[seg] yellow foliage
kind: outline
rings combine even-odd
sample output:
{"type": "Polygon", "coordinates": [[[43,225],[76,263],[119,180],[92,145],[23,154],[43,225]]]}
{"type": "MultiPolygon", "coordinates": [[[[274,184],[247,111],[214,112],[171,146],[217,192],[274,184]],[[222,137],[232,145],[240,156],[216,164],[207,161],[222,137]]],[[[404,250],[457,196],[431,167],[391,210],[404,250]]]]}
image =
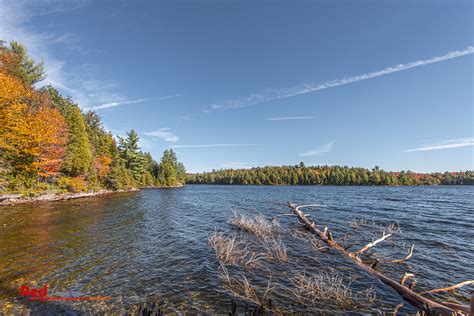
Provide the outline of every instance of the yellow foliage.
{"type": "Polygon", "coordinates": [[[99,177],[103,177],[107,175],[109,173],[110,169],[110,165],[112,161],[111,157],[106,155],[99,157],[97,157],[94,162],[94,167],[96,170],[97,174],[99,177]]]}
{"type": "Polygon", "coordinates": [[[66,143],[66,126],[63,118],[59,111],[49,105],[45,96],[40,93],[33,93],[24,87],[20,81],[0,71],[0,148],[4,153],[6,159],[12,162],[18,170],[29,172],[35,172],[43,176],[55,175],[58,171],[64,154],[64,147],[66,143]],[[34,107],[27,106],[27,102],[35,102],[34,107]]]}
{"type": "Polygon", "coordinates": [[[83,177],[63,177],[65,178],[60,178],[58,181],[58,186],[61,188],[74,193],[80,192],[84,192],[88,191],[88,187],[83,177]]]}
{"type": "Polygon", "coordinates": [[[0,105],[2,108],[14,102],[18,102],[22,99],[30,97],[31,91],[25,88],[20,80],[5,73],[0,70],[0,105]]]}

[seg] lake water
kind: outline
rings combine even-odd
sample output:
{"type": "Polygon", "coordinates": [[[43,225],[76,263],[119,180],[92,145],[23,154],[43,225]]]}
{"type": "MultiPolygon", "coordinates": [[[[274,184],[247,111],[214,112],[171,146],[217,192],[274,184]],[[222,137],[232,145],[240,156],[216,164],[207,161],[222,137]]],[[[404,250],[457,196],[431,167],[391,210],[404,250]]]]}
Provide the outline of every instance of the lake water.
{"type": "MultiPolygon", "coordinates": [[[[443,287],[474,277],[474,187],[464,186],[397,187],[267,186],[224,186],[190,185],[179,189],[153,189],[59,202],[0,207],[0,305],[6,308],[14,304],[13,310],[29,309],[41,313],[61,312],[68,314],[96,311],[124,312],[143,302],[159,299],[166,312],[180,311],[229,312],[231,304],[231,296],[224,292],[217,271],[219,264],[213,251],[208,245],[208,236],[217,230],[229,233],[235,230],[227,224],[232,208],[242,213],[257,214],[255,210],[271,217],[289,211],[284,205],[289,201],[300,204],[323,204],[319,208],[307,210],[320,225],[327,226],[333,231],[335,239],[342,238],[348,232],[353,234],[342,243],[357,242],[361,246],[375,238],[368,228],[350,226],[350,221],[363,219],[381,225],[397,222],[401,229],[401,234],[376,248],[379,258],[397,259],[404,256],[411,243],[415,244],[414,256],[404,264],[379,264],[379,269],[396,280],[400,279],[405,271],[414,273],[418,282],[415,289],[422,290],[443,287]],[[79,302],[75,301],[33,302],[18,298],[20,285],[49,284],[49,296],[111,296],[109,301],[79,302]]],[[[390,312],[403,300],[390,288],[355,269],[351,262],[332,251],[322,253],[305,246],[303,242],[283,233],[282,239],[288,247],[289,263],[272,265],[276,282],[282,275],[303,267],[310,273],[316,273],[330,267],[353,278],[353,291],[374,287],[377,299],[372,303],[361,306],[343,307],[326,302],[319,306],[321,311],[390,312]]],[[[470,289],[463,289],[450,296],[453,301],[468,303],[470,289]]],[[[281,217],[281,226],[288,230],[297,230],[295,217],[281,217]]],[[[285,302],[285,295],[275,293],[274,300],[291,309],[291,302],[285,302]]],[[[410,313],[417,312],[408,302],[399,311],[410,313]]],[[[257,274],[251,278],[257,286],[265,284],[257,274]]]]}

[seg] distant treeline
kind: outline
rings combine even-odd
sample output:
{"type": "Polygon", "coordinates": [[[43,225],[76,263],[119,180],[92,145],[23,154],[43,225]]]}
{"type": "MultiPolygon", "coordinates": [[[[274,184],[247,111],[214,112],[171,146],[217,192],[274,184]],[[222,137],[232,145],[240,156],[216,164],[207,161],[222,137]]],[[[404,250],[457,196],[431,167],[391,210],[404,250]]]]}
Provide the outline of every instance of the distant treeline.
{"type": "Polygon", "coordinates": [[[83,112],[77,104],[69,97],[63,97],[52,85],[38,88],[34,85],[45,78],[43,65],[29,58],[24,47],[18,43],[12,41],[9,46],[0,40],[0,193],[18,192],[27,195],[33,195],[49,192],[59,193],[63,192],[96,191],[102,189],[126,189],[144,186],[177,186],[185,183],[185,170],[183,164],[178,162],[175,154],[171,149],[165,151],[160,162],[156,162],[149,153],[140,151],[138,135],[133,129],[124,137],[115,138],[103,128],[100,117],[94,112],[83,112]]]}
{"type": "Polygon", "coordinates": [[[424,174],[407,171],[395,172],[389,172],[382,170],[377,166],[371,170],[363,168],[355,168],[344,166],[305,166],[302,162],[298,165],[292,166],[280,166],[258,167],[250,169],[230,169],[194,174],[188,174],[186,182],[193,184],[231,184],[254,185],[437,185],[441,184],[448,185],[474,185],[474,171],[436,173],[424,174]]]}

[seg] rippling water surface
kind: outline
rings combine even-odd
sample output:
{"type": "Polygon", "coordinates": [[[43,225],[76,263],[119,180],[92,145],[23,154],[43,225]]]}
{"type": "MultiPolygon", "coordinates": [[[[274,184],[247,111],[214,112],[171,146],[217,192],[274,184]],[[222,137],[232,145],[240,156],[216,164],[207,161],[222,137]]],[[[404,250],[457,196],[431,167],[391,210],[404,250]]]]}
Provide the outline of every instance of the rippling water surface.
{"type": "MultiPolygon", "coordinates": [[[[168,312],[180,311],[229,312],[231,297],[224,292],[217,273],[219,263],[207,243],[208,236],[216,230],[231,232],[232,228],[227,223],[232,208],[244,213],[255,214],[255,210],[269,216],[286,212],[285,203],[291,201],[300,204],[323,204],[320,208],[308,210],[319,223],[333,229],[336,240],[351,232],[348,241],[370,242],[374,235],[368,235],[364,227],[351,227],[349,221],[365,219],[381,225],[398,222],[403,233],[377,250],[380,258],[403,258],[411,242],[415,244],[414,257],[403,265],[380,264],[380,270],[398,280],[405,271],[415,273],[419,290],[442,287],[472,278],[474,271],[474,187],[461,186],[405,187],[346,187],[294,186],[290,187],[189,185],[184,188],[167,190],[147,189],[139,192],[119,194],[59,202],[0,207],[0,304],[5,308],[27,308],[37,312],[59,312],[72,314],[97,310],[120,312],[128,311],[135,305],[158,297],[168,312]],[[16,298],[21,284],[49,284],[49,295],[78,296],[112,296],[110,301],[80,302],[30,302],[16,298]]],[[[329,267],[354,276],[353,286],[355,290],[373,286],[377,293],[377,300],[371,305],[345,308],[335,305],[320,306],[325,310],[379,311],[390,312],[402,301],[393,290],[355,269],[351,263],[332,251],[322,254],[301,246],[301,242],[289,236],[284,236],[291,262],[275,266],[278,276],[304,265],[310,273],[329,267]]],[[[458,292],[450,298],[463,304],[468,302],[468,289],[458,292]]],[[[295,218],[282,216],[281,225],[288,229],[296,229],[295,218]]],[[[417,311],[406,302],[400,311],[411,313],[417,311]]]]}

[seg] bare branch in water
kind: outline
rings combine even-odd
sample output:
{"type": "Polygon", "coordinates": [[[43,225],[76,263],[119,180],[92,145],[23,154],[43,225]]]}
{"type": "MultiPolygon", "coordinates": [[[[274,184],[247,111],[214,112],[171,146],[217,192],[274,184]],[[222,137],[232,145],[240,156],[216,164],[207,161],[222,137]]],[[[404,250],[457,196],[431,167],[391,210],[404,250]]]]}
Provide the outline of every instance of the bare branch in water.
{"type": "Polygon", "coordinates": [[[244,274],[239,274],[237,278],[230,275],[225,265],[221,264],[218,271],[219,273],[219,278],[223,283],[224,289],[228,292],[234,296],[262,307],[268,310],[272,310],[266,306],[269,301],[270,295],[277,285],[277,283],[272,282],[271,274],[269,277],[266,288],[262,293],[258,291],[257,287],[252,284],[244,274]]]}
{"type": "Polygon", "coordinates": [[[281,240],[277,240],[273,238],[267,238],[262,241],[262,246],[266,249],[267,253],[267,258],[274,261],[279,262],[288,262],[288,258],[287,251],[286,247],[281,240]]]}
{"type": "Polygon", "coordinates": [[[359,304],[370,303],[375,300],[375,291],[372,287],[366,290],[356,292],[351,289],[350,282],[346,282],[341,274],[335,272],[330,270],[326,270],[319,273],[310,275],[305,272],[300,272],[294,277],[290,278],[290,281],[293,286],[290,290],[293,295],[302,303],[314,305],[321,300],[328,300],[333,301],[342,306],[349,306],[359,304]]]}
{"type": "Polygon", "coordinates": [[[474,284],[474,280],[467,280],[451,286],[443,288],[434,289],[427,291],[422,292],[419,294],[431,293],[435,293],[439,292],[450,291],[467,285],[474,284]]]}
{"type": "Polygon", "coordinates": [[[394,263],[402,263],[411,258],[413,254],[414,246],[416,245],[412,244],[408,253],[407,256],[406,256],[403,258],[395,260],[392,260],[389,262],[394,263]]]}
{"type": "Polygon", "coordinates": [[[227,236],[221,232],[215,232],[210,236],[208,241],[210,246],[213,248],[219,261],[223,264],[228,264],[239,265],[249,270],[263,265],[264,260],[279,262],[288,262],[287,248],[282,241],[272,238],[264,238],[258,245],[244,240],[235,235],[227,236]],[[262,250],[258,251],[252,250],[252,246],[261,246],[262,250]]]}
{"type": "Polygon", "coordinates": [[[301,230],[297,230],[295,231],[290,233],[291,236],[296,239],[309,242],[309,243],[314,250],[322,251],[326,251],[330,248],[326,247],[322,241],[316,238],[312,235],[305,232],[299,231],[301,230]]]}
{"type": "Polygon", "coordinates": [[[469,306],[465,306],[463,305],[457,304],[450,302],[443,302],[443,304],[459,312],[461,312],[466,315],[472,315],[473,311],[469,306]]]}
{"type": "Polygon", "coordinates": [[[246,231],[258,237],[263,239],[273,237],[275,233],[281,231],[281,227],[277,219],[268,220],[264,215],[260,214],[256,216],[250,216],[239,214],[233,209],[233,216],[228,221],[228,223],[238,228],[246,231]]]}
{"type": "Polygon", "coordinates": [[[401,285],[405,285],[406,280],[407,280],[414,277],[415,275],[413,273],[409,273],[405,272],[400,282],[401,285]]]}
{"type": "Polygon", "coordinates": [[[384,231],[382,237],[368,244],[359,250],[353,253],[357,255],[362,253],[375,246],[379,243],[383,241],[393,235],[392,234],[392,233],[387,234],[386,235],[384,231]]]}
{"type": "Polygon", "coordinates": [[[235,235],[229,237],[221,232],[215,232],[210,236],[208,241],[210,246],[213,248],[219,261],[224,264],[233,264],[242,265],[246,269],[251,269],[259,265],[261,260],[266,256],[264,255],[249,251],[249,243],[247,243],[235,235]]]}
{"type": "Polygon", "coordinates": [[[401,233],[401,231],[400,227],[398,223],[390,223],[386,225],[382,225],[378,224],[373,220],[361,219],[354,219],[349,221],[349,226],[356,229],[361,228],[371,228],[372,230],[379,231],[386,231],[389,233],[401,233]]]}

